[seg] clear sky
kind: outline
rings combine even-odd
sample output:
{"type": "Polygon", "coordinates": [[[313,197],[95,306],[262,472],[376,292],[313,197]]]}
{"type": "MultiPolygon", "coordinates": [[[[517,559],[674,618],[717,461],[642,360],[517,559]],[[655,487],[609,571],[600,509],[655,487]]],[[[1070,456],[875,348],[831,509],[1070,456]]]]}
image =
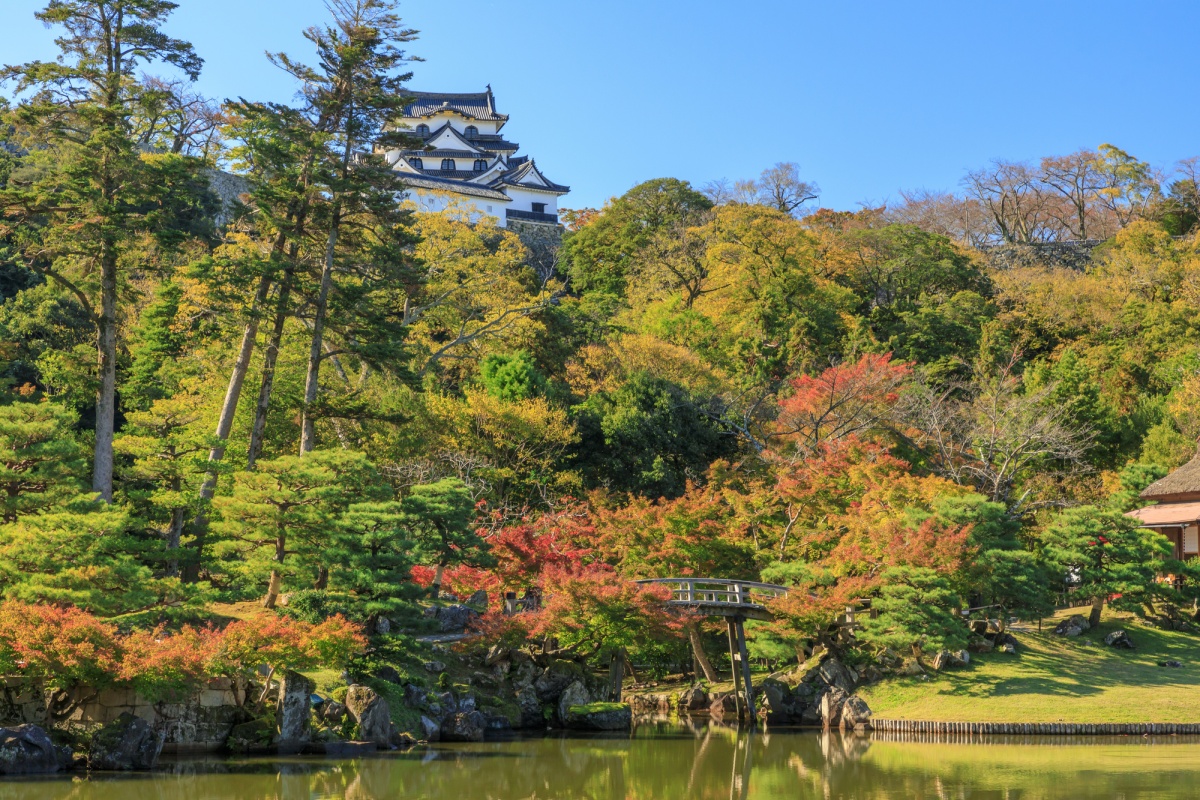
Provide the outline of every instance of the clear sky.
{"type": "MultiPolygon", "coordinates": [[[[1196,38],[1200,25],[1200,3],[1177,0],[954,0],[950,2],[763,0],[728,2],[660,0],[407,0],[399,8],[407,23],[422,32],[409,51],[426,59],[415,67],[414,89],[476,92],[491,82],[500,110],[512,116],[506,131],[552,180],[574,187],[564,206],[595,205],[645,179],[673,175],[700,185],[711,179],[749,177],[776,161],[794,161],[822,187],[822,206],[845,209],[894,197],[903,188],[954,189],[963,173],[996,157],[1027,159],[1111,142],[1160,167],[1200,152],[1200,105],[1196,101],[1196,38]]],[[[211,96],[286,100],[293,88],[262,56],[267,49],[308,56],[300,30],[327,17],[321,0],[179,0],[169,32],[192,41],[207,63],[199,87],[211,96]]],[[[42,0],[0,0],[0,63],[53,56],[52,35],[31,17],[42,0]]]]}

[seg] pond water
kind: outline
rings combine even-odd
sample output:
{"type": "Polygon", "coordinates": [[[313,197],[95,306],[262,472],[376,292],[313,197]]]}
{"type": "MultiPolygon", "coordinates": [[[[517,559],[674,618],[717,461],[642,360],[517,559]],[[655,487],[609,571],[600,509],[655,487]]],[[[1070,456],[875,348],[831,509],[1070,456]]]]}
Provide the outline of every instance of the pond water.
{"type": "Polygon", "coordinates": [[[906,741],[900,735],[860,738],[811,732],[740,733],[732,728],[642,724],[632,737],[515,739],[472,745],[443,745],[351,761],[311,758],[216,758],[169,761],[153,774],[79,776],[0,780],[0,800],[314,800],[318,798],[477,800],[551,799],[556,798],[675,800],[809,798],[1022,798],[1182,798],[1200,795],[1200,738],[1034,739],[1018,741],[997,737],[987,741],[906,741]]]}

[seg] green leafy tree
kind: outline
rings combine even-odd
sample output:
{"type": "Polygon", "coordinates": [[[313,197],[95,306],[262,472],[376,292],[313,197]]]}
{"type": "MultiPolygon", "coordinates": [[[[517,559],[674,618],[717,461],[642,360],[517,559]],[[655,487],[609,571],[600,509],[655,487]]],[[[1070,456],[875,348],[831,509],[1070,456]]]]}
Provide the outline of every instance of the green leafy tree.
{"type": "Polygon", "coordinates": [[[204,479],[204,455],[211,443],[198,427],[203,420],[199,398],[188,393],[154,401],[146,411],[131,412],[127,417],[125,427],[115,440],[115,451],[124,458],[118,472],[123,497],[137,513],[139,522],[164,544],[165,572],[173,577],[180,574],[181,550],[185,524],[199,504],[199,492],[204,479]]]}
{"type": "Polygon", "coordinates": [[[639,371],[613,391],[596,393],[574,409],[581,440],[578,452],[578,462],[585,475],[591,476],[594,485],[652,496],[676,497],[683,492],[689,476],[702,476],[712,461],[731,454],[736,446],[735,438],[723,431],[711,415],[680,386],[639,371]]]}
{"type": "Polygon", "coordinates": [[[1099,624],[1105,602],[1114,607],[1140,611],[1151,605],[1160,588],[1155,581],[1160,571],[1165,569],[1172,550],[1169,541],[1158,532],[1139,527],[1139,522],[1118,511],[1084,506],[1063,511],[1054,518],[1042,533],[1040,539],[1047,561],[1065,584],[1074,587],[1075,594],[1091,603],[1089,622],[1094,626],[1099,624]]]}
{"type": "Polygon", "coordinates": [[[82,479],[88,468],[84,449],[74,437],[73,430],[76,419],[71,411],[50,403],[15,403],[0,407],[0,519],[4,523],[12,523],[23,517],[39,513],[73,498],[82,487],[82,479]]]}
{"type": "Polygon", "coordinates": [[[331,556],[332,571],[331,588],[347,596],[347,605],[352,617],[369,621],[411,609],[418,593],[411,576],[411,567],[415,564],[414,541],[411,518],[399,501],[352,504],[341,519],[340,549],[331,556]]]}
{"type": "Polygon", "coordinates": [[[649,245],[657,233],[678,225],[696,224],[712,206],[712,202],[686,182],[671,178],[660,178],[640,183],[621,196],[610,201],[596,218],[566,238],[560,256],[560,260],[575,289],[581,292],[601,292],[619,296],[624,295],[626,276],[640,253],[649,245]]]}
{"type": "Polygon", "coordinates": [[[917,657],[924,652],[965,647],[968,636],[966,627],[957,612],[961,605],[961,600],[946,577],[931,569],[919,567],[894,567],[885,573],[879,595],[872,603],[873,615],[864,621],[860,636],[864,641],[879,647],[886,647],[901,651],[910,651],[917,657]]]}
{"type": "Polygon", "coordinates": [[[449,566],[461,564],[477,566],[491,563],[486,544],[475,529],[475,504],[467,486],[458,479],[448,478],[433,483],[414,486],[400,502],[407,519],[407,525],[414,543],[414,551],[422,563],[436,567],[431,588],[435,596],[440,591],[444,569],[449,566]]]}
{"type": "Polygon", "coordinates": [[[117,359],[121,317],[120,296],[131,269],[145,267],[144,235],[157,232],[165,242],[179,239],[187,209],[206,204],[192,194],[197,184],[187,176],[196,171],[178,156],[141,155],[131,123],[142,87],[137,71],[156,61],[176,66],[194,80],[203,64],[189,43],[167,36],[161,28],[177,4],[160,0],[54,0],[35,16],[44,23],[61,27],[59,59],[51,62],[36,61],[4,69],[0,77],[13,82],[20,101],[8,118],[40,169],[31,181],[11,181],[0,195],[0,206],[7,221],[18,226],[17,249],[24,264],[63,285],[76,297],[94,327],[98,360],[93,477],[93,488],[108,502],[113,498],[113,443],[117,406],[117,359]]]}
{"type": "Polygon", "coordinates": [[[231,494],[216,497],[214,506],[221,519],[214,529],[225,538],[213,548],[219,557],[227,558],[223,566],[248,585],[266,584],[263,606],[273,609],[286,584],[294,586],[305,574],[310,577],[309,587],[323,589],[327,588],[329,555],[338,549],[341,517],[351,504],[391,492],[362,453],[340,450],[329,450],[259,462],[255,471],[235,473],[231,494]]]}
{"type": "Polygon", "coordinates": [[[538,370],[531,356],[525,350],[509,355],[492,354],[484,358],[480,365],[480,381],[488,394],[500,400],[517,401],[544,394],[546,387],[546,379],[538,370]]]}

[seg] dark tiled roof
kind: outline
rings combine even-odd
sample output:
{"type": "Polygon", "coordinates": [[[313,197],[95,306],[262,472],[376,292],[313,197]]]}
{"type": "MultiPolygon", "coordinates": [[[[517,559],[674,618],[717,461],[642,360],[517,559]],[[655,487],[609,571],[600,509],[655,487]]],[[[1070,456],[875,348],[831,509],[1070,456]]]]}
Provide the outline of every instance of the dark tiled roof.
{"type": "Polygon", "coordinates": [[[421,175],[434,176],[450,179],[468,180],[484,173],[484,171],[477,172],[469,169],[452,170],[430,169],[420,169],[421,175]]]}
{"type": "Polygon", "coordinates": [[[406,150],[402,152],[405,157],[449,157],[467,159],[477,159],[482,158],[487,155],[473,151],[436,149],[434,150],[406,150]]]}
{"type": "Polygon", "coordinates": [[[568,186],[557,184],[551,181],[543,175],[537,169],[534,161],[529,160],[511,169],[500,176],[495,185],[510,185],[527,189],[538,190],[559,194],[566,194],[571,190],[568,186]],[[531,173],[535,173],[545,181],[545,186],[537,183],[522,183],[524,179],[528,177],[531,173]]]}
{"type": "Polygon", "coordinates": [[[473,119],[501,121],[506,121],[509,116],[495,112],[494,97],[489,87],[484,93],[473,93],[408,92],[413,100],[403,111],[405,117],[418,117],[429,116],[444,110],[453,110],[473,119]]]}
{"type": "Polygon", "coordinates": [[[436,176],[423,174],[419,176],[409,173],[401,173],[403,182],[406,186],[436,190],[457,192],[462,194],[508,202],[512,199],[499,190],[460,180],[452,180],[436,176]]]}
{"type": "Polygon", "coordinates": [[[501,136],[487,136],[481,135],[479,136],[467,137],[469,142],[478,147],[489,150],[497,151],[516,152],[519,148],[519,144],[506,141],[501,136]]]}

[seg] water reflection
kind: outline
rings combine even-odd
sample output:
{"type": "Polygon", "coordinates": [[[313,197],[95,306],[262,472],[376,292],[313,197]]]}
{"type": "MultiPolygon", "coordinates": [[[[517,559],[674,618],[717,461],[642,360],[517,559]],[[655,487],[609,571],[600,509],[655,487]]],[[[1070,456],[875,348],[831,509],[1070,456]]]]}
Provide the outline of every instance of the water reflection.
{"type": "Polygon", "coordinates": [[[437,747],[344,762],[309,759],[193,759],[168,763],[154,775],[0,781],[0,800],[278,800],[431,798],[461,800],[507,800],[552,798],[590,800],[774,800],[778,798],[1021,798],[1025,800],[1088,797],[1169,798],[1194,796],[1200,777],[1200,741],[1169,737],[1161,739],[1007,740],[926,741],[902,736],[866,738],[807,732],[770,731],[757,733],[704,724],[682,726],[659,721],[640,726],[632,737],[563,738],[553,737],[437,747]]]}

